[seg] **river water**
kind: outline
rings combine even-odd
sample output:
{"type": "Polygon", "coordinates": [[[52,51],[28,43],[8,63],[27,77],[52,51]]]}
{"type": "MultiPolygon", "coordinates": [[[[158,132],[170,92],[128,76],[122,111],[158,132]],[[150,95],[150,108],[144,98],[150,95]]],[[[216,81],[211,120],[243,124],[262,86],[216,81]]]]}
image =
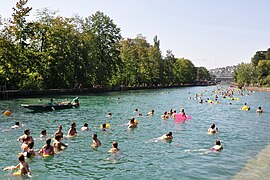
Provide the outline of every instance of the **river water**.
{"type": "MultiPolygon", "coordinates": [[[[16,139],[23,134],[24,129],[29,128],[35,140],[35,150],[41,148],[45,143],[44,139],[39,138],[41,130],[46,129],[48,135],[52,137],[58,125],[62,125],[65,135],[73,121],[77,123],[78,137],[66,138],[61,142],[68,144],[68,148],[60,153],[48,158],[43,158],[39,156],[27,160],[31,168],[33,179],[148,179],[251,179],[268,179],[270,172],[270,160],[269,151],[270,133],[269,129],[270,121],[269,116],[270,94],[262,92],[252,92],[248,96],[246,91],[243,96],[235,96],[241,98],[238,102],[219,97],[220,104],[199,103],[194,97],[196,93],[202,93],[204,98],[215,99],[211,92],[220,87],[212,86],[210,87],[188,87],[168,89],[146,90],[79,95],[81,105],[80,109],[74,109],[40,113],[33,113],[26,109],[21,108],[19,104],[40,103],[38,98],[9,100],[0,102],[0,107],[3,111],[8,108],[13,112],[11,116],[0,115],[0,129],[1,133],[0,150],[2,154],[0,158],[0,169],[12,165],[18,165],[17,156],[20,151],[20,144],[16,139]],[[174,122],[172,118],[164,121],[161,117],[164,111],[168,111],[172,108],[178,110],[184,108],[186,113],[193,118],[181,124],[174,122]],[[92,141],[91,137],[92,133],[97,133],[102,143],[101,147],[94,149],[90,146],[92,141]],[[139,121],[138,128],[130,131],[125,125],[133,115],[139,121]],[[218,153],[209,150],[215,143],[215,139],[220,139],[225,149],[218,153]],[[156,139],[169,131],[173,131],[173,142],[165,142],[156,139]],[[113,141],[117,141],[122,152],[115,154],[107,153],[113,141]],[[207,130],[212,123],[216,124],[219,129],[219,134],[208,135],[207,130]],[[92,130],[81,133],[80,128],[86,121],[92,130]],[[106,122],[110,123],[110,129],[104,132],[100,130],[100,125],[106,122]],[[251,111],[243,111],[239,110],[245,102],[251,107],[251,111]],[[10,128],[17,120],[24,126],[16,129],[10,128]],[[262,106],[265,112],[259,115],[255,113],[258,106],[262,106]],[[152,108],[156,113],[152,116],[145,116],[152,108]],[[144,115],[140,117],[133,110],[138,109],[144,115]],[[105,115],[109,112],[113,113],[110,119],[105,115]]],[[[0,170],[0,179],[27,179],[27,177],[13,177],[11,171],[4,171],[0,170]]],[[[75,98],[72,96],[59,96],[54,99],[75,98]]],[[[41,99],[43,103],[48,102],[51,97],[41,99]]]]}

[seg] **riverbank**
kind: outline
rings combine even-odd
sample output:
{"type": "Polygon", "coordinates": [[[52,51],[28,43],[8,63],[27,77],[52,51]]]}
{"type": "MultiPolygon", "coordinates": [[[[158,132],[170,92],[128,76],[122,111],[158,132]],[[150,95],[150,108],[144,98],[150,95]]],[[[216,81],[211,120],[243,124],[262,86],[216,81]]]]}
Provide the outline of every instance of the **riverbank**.
{"type": "Polygon", "coordinates": [[[102,88],[98,87],[88,88],[66,89],[57,89],[37,90],[8,90],[0,91],[0,99],[10,99],[32,97],[38,97],[54,95],[76,95],[92,93],[100,93],[104,92],[121,91],[136,90],[151,89],[172,88],[184,87],[201,86],[208,86],[215,85],[214,83],[204,82],[197,82],[193,84],[183,84],[171,86],[146,86],[126,87],[122,86],[117,88],[102,88]]]}
{"type": "Polygon", "coordinates": [[[270,87],[262,87],[248,86],[249,87],[245,87],[241,88],[244,90],[251,91],[257,91],[266,92],[270,92],[270,87]]]}

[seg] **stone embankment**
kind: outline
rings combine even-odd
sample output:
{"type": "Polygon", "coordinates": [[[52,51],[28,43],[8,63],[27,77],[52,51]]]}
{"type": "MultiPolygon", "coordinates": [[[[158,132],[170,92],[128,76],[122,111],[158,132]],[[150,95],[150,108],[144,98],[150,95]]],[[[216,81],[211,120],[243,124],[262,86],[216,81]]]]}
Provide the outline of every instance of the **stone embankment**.
{"type": "Polygon", "coordinates": [[[262,87],[248,86],[249,87],[245,87],[241,88],[244,90],[253,91],[255,91],[270,92],[270,87],[262,87]]]}

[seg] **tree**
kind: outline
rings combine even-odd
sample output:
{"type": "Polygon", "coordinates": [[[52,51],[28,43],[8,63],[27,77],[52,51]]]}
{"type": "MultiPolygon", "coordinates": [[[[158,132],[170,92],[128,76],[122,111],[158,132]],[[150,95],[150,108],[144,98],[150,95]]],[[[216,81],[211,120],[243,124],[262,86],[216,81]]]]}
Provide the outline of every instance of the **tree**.
{"type": "Polygon", "coordinates": [[[93,55],[95,58],[93,59],[94,61],[96,71],[95,72],[95,84],[105,85],[105,86],[109,84],[109,80],[116,71],[118,66],[121,65],[121,61],[119,57],[120,52],[119,49],[119,42],[121,38],[120,30],[109,16],[104,15],[104,13],[97,11],[95,14],[87,18],[86,19],[86,24],[88,24],[92,32],[95,34],[94,41],[96,47],[95,51],[93,55]]]}

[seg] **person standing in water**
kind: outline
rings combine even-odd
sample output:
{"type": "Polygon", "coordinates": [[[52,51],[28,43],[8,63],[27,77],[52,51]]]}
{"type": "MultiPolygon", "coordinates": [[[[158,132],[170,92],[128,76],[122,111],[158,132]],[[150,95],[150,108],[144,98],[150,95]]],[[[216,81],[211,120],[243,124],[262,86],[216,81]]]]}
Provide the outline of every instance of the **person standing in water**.
{"type": "Polygon", "coordinates": [[[19,169],[19,175],[29,175],[27,176],[31,177],[31,174],[30,169],[28,164],[25,160],[25,159],[24,155],[20,154],[18,157],[19,163],[17,166],[10,166],[3,169],[4,170],[10,170],[19,169]]]}
{"type": "Polygon", "coordinates": [[[95,147],[101,146],[101,142],[100,141],[97,137],[97,134],[94,133],[92,136],[92,145],[90,146],[95,147]]]}
{"type": "Polygon", "coordinates": [[[118,149],[118,144],[115,140],[112,144],[112,148],[107,152],[111,152],[114,153],[120,151],[119,147],[118,149]]]}
{"type": "Polygon", "coordinates": [[[73,136],[77,135],[76,127],[76,123],[74,121],[71,125],[70,130],[69,128],[68,134],[69,136],[73,136]]]}
{"type": "Polygon", "coordinates": [[[58,135],[60,135],[62,139],[63,137],[62,126],[60,125],[59,124],[58,129],[54,134],[54,138],[58,135]]]}
{"type": "Polygon", "coordinates": [[[262,113],[263,111],[264,110],[260,107],[258,107],[258,110],[257,108],[256,113],[262,113]]]}
{"type": "Polygon", "coordinates": [[[42,148],[41,150],[40,148],[39,154],[46,155],[53,155],[54,153],[54,149],[52,145],[51,147],[51,139],[49,138],[46,139],[46,143],[42,148]]]}

